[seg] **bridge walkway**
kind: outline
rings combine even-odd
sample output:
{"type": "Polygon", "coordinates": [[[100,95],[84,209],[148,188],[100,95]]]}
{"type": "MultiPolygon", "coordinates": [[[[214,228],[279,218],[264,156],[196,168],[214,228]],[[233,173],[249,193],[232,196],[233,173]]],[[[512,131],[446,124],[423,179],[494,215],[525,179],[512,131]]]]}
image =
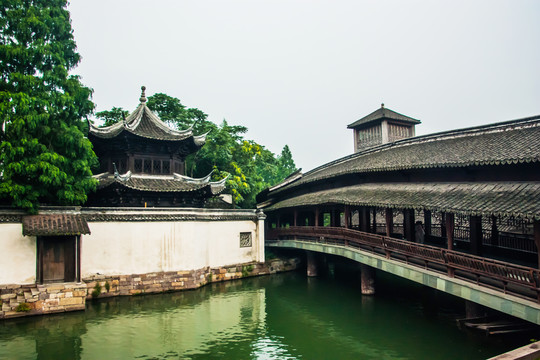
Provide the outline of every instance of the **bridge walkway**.
{"type": "Polygon", "coordinates": [[[322,227],[296,226],[287,228],[272,229],[266,230],[267,246],[302,249],[347,257],[364,264],[410,279],[494,309],[535,323],[540,325],[540,270],[533,268],[438,247],[340,227],[322,227]]]}

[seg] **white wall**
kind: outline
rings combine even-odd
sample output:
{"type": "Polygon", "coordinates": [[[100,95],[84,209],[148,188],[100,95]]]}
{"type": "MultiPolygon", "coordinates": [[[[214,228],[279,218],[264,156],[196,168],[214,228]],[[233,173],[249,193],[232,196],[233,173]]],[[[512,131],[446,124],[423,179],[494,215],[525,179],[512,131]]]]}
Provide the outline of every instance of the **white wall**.
{"type": "Polygon", "coordinates": [[[0,224],[0,284],[28,284],[35,283],[36,277],[36,237],[22,236],[22,225],[19,223],[0,224]]]}
{"type": "Polygon", "coordinates": [[[264,261],[264,255],[260,257],[260,247],[257,241],[257,223],[253,221],[178,221],[174,222],[90,222],[91,235],[83,235],[81,243],[81,270],[83,278],[97,274],[113,275],[128,274],[139,274],[153,272],[200,269],[207,266],[214,267],[238,264],[253,261],[264,261]],[[240,248],[240,232],[252,232],[252,247],[240,248]]]}
{"type": "MultiPolygon", "coordinates": [[[[170,209],[83,209],[82,214],[88,217],[91,235],[81,235],[81,274],[83,278],[98,274],[113,275],[143,274],[153,272],[189,270],[240,264],[255,261],[264,262],[264,214],[258,220],[254,210],[170,209]],[[252,247],[240,248],[240,232],[252,232],[252,247]],[[156,222],[156,217],[166,215],[165,220],[156,222]],[[183,218],[182,220],[170,220],[167,218],[183,218]]],[[[30,284],[36,282],[36,237],[22,236],[22,223],[0,223],[0,284],[30,284]]],[[[59,213],[62,209],[42,213],[59,213]]]]}

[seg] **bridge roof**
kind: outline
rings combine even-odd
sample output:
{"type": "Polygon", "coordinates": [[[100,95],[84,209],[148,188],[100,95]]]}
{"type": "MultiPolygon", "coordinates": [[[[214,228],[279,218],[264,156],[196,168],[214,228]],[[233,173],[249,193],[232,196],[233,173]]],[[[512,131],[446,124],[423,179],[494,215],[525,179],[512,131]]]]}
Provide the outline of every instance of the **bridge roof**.
{"type": "Polygon", "coordinates": [[[540,162],[540,114],[538,116],[471,128],[455,130],[405,139],[371,148],[339,159],[314,169],[300,176],[290,183],[276,186],[270,192],[275,194],[314,182],[334,178],[342,175],[393,171],[415,169],[465,167],[470,166],[515,164],[520,163],[540,162]]]}
{"type": "Polygon", "coordinates": [[[314,192],[284,199],[270,206],[265,210],[273,210],[303,206],[341,204],[357,206],[369,206],[400,209],[409,208],[448,212],[466,215],[490,215],[511,216],[540,219],[540,181],[532,182],[479,182],[415,183],[368,183],[314,192]]]}

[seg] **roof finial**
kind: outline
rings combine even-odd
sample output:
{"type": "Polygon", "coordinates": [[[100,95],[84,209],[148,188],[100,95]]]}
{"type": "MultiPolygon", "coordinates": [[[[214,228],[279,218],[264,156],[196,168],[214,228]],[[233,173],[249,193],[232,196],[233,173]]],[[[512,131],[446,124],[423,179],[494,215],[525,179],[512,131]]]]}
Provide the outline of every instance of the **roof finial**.
{"type": "Polygon", "coordinates": [[[140,101],[141,103],[145,103],[147,100],[146,95],[145,97],[145,93],[146,87],[144,86],[141,87],[142,92],[141,94],[140,101]]]}
{"type": "Polygon", "coordinates": [[[384,103],[381,103],[381,108],[384,108],[384,103]]]}

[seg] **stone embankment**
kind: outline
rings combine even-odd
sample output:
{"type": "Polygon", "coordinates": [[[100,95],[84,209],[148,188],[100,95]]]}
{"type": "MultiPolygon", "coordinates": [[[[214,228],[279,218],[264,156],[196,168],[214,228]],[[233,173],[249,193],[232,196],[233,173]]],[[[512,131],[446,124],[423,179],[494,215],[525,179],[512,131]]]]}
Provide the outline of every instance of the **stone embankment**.
{"type": "Polygon", "coordinates": [[[97,275],[83,279],[83,283],[62,283],[43,285],[0,285],[0,319],[71,311],[84,310],[87,299],[120,296],[127,296],[194,289],[210,283],[270,274],[287,271],[296,270],[300,260],[296,259],[278,259],[270,260],[264,263],[250,263],[214,268],[207,267],[202,269],[187,271],[157,272],[153,273],[109,276],[97,275]]]}

